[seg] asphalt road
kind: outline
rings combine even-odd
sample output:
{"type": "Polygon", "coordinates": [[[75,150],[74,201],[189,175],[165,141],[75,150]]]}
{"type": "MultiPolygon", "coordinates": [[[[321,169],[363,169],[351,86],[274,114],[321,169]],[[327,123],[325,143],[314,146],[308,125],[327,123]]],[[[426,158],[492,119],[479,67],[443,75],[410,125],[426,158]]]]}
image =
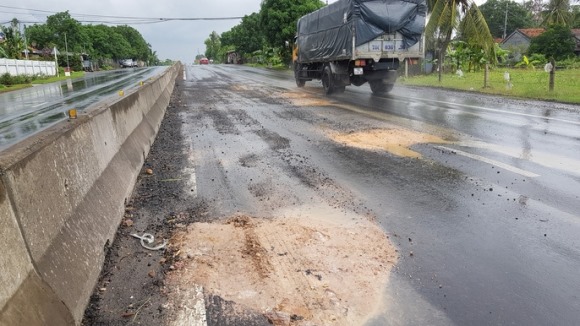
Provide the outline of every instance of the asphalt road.
{"type": "MultiPolygon", "coordinates": [[[[392,93],[383,97],[372,96],[367,87],[351,87],[343,94],[332,97],[329,104],[293,106],[279,101],[288,92],[304,92],[315,98],[325,100],[319,83],[309,82],[304,90],[297,89],[288,73],[267,71],[235,66],[188,67],[188,89],[204,89],[220,99],[211,104],[216,112],[230,113],[234,106],[259,122],[268,131],[287,139],[293,152],[308,157],[311,164],[343,187],[350,190],[373,212],[399,248],[401,256],[385,295],[392,299],[382,315],[370,324],[445,325],[574,325],[580,320],[580,107],[554,103],[509,100],[501,98],[420,88],[396,87],[392,93]],[[411,148],[423,155],[421,159],[410,159],[374,150],[363,150],[337,144],[323,136],[321,127],[350,132],[372,128],[403,128],[438,136],[450,142],[445,144],[418,144],[411,148]]],[[[230,119],[230,129],[242,130],[244,120],[230,119]]],[[[222,160],[237,160],[226,153],[222,160]]]]}
{"type": "MultiPolygon", "coordinates": [[[[580,320],[580,107],[571,105],[517,100],[432,89],[396,86],[391,95],[373,96],[367,86],[347,88],[346,93],[326,98],[319,82],[307,82],[306,88],[297,88],[290,73],[230,65],[186,66],[185,79],[178,82],[173,103],[145,165],[155,170],[153,176],[143,176],[132,200],[131,217],[136,226],[120,228],[108,266],[98,287],[107,286],[107,291],[95,292],[91,318],[113,326],[121,313],[114,307],[134,307],[133,302],[156,302],[149,307],[141,305],[138,318],[163,318],[174,326],[159,306],[171,308],[161,299],[152,299],[147,272],[161,258],[155,255],[131,257],[140,250],[128,232],[143,231],[167,224],[163,219],[184,216],[184,222],[215,221],[239,213],[262,218],[282,218],[275,213],[316,204],[319,213],[331,218],[338,210],[366,216],[380,224],[398,250],[399,258],[391,272],[380,311],[365,325],[577,325],[580,320]],[[381,144],[367,145],[378,139],[381,144]]],[[[208,325],[268,325],[261,315],[246,319],[221,318],[225,310],[235,310],[235,302],[224,303],[215,293],[206,293],[208,325]]],[[[369,245],[357,241],[351,245],[363,250],[369,245]]],[[[147,324],[148,319],[135,319],[131,321],[147,324]]],[[[173,296],[164,289],[162,297],[173,296]]]]}
{"type": "Polygon", "coordinates": [[[121,90],[127,91],[138,86],[140,81],[145,81],[150,77],[160,73],[167,67],[150,67],[135,69],[121,69],[99,72],[87,73],[82,77],[49,84],[41,84],[28,88],[0,94],[0,150],[5,148],[33,134],[49,127],[60,121],[67,119],[67,113],[69,109],[76,109],[81,112],[92,104],[98,102],[115,95],[121,90]]]}

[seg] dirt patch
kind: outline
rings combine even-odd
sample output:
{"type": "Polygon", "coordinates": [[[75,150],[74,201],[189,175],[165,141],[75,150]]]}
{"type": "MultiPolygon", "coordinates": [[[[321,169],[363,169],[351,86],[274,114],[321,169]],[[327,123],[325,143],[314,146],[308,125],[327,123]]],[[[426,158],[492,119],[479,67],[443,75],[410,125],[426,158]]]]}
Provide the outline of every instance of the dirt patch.
{"type": "Polygon", "coordinates": [[[335,141],[343,144],[349,146],[372,150],[383,150],[395,155],[403,157],[417,158],[421,158],[421,154],[411,149],[411,146],[422,143],[440,143],[444,144],[449,142],[439,137],[406,129],[400,129],[379,129],[360,131],[344,134],[333,132],[329,132],[329,137],[335,141]]]}
{"type": "Polygon", "coordinates": [[[230,86],[230,90],[231,90],[235,92],[249,91],[250,89],[251,88],[247,86],[242,84],[235,84],[230,86]]]}
{"type": "Polygon", "coordinates": [[[273,325],[358,325],[374,315],[379,307],[386,305],[382,301],[382,292],[388,280],[390,270],[397,260],[396,252],[383,231],[372,222],[358,215],[334,212],[326,217],[302,214],[296,211],[287,213],[285,217],[271,219],[255,218],[244,215],[236,215],[222,222],[210,223],[195,223],[173,237],[171,246],[179,252],[183,266],[168,275],[168,284],[183,291],[189,289],[195,296],[195,289],[201,285],[208,296],[218,296],[224,300],[234,302],[243,309],[263,314],[273,325]]]}
{"type": "Polygon", "coordinates": [[[280,98],[281,97],[290,101],[290,103],[296,106],[319,106],[317,107],[324,106],[328,106],[332,105],[330,101],[321,98],[311,94],[304,92],[286,92],[280,94],[280,98]]]}

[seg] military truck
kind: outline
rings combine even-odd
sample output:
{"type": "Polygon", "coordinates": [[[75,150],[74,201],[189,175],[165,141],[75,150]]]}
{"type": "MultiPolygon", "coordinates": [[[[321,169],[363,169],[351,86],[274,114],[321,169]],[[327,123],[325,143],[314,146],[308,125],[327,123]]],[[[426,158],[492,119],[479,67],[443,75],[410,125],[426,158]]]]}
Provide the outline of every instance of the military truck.
{"type": "Polygon", "coordinates": [[[306,81],[321,80],[326,95],[338,92],[343,92],[348,85],[360,86],[368,82],[373,94],[383,94],[391,91],[397,78],[399,67],[405,62],[414,64],[424,57],[424,32],[427,10],[426,0],[340,0],[300,18],[297,23],[297,34],[294,44],[293,59],[295,80],[298,87],[303,87],[306,81]]]}

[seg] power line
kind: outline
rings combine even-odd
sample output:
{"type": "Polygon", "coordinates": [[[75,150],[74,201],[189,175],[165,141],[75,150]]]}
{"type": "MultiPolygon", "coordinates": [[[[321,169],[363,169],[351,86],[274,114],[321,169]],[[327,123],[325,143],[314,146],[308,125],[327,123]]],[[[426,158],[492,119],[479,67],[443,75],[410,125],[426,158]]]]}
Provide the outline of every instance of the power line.
{"type": "MultiPolygon", "coordinates": [[[[157,18],[153,17],[142,17],[120,16],[97,15],[91,14],[86,14],[68,13],[73,17],[77,17],[79,22],[92,23],[104,23],[117,24],[121,23],[126,24],[151,24],[170,21],[207,21],[230,20],[238,20],[244,17],[192,17],[194,18],[186,17],[161,17],[157,18]],[[101,18],[104,20],[97,20],[101,18]]],[[[5,13],[22,14],[30,14],[30,12],[36,12],[52,14],[56,14],[58,12],[35,9],[31,9],[15,7],[0,5],[0,8],[29,11],[21,13],[13,12],[7,12],[5,13]]]]}

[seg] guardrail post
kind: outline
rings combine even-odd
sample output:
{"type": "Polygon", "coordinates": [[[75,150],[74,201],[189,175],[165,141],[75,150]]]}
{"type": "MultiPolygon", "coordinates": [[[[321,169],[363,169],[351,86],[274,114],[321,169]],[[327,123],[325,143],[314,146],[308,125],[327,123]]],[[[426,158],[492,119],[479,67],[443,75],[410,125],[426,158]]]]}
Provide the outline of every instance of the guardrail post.
{"type": "Polygon", "coordinates": [[[484,77],[484,88],[488,88],[489,87],[488,83],[489,75],[489,64],[487,63],[485,64],[484,77]]]}

